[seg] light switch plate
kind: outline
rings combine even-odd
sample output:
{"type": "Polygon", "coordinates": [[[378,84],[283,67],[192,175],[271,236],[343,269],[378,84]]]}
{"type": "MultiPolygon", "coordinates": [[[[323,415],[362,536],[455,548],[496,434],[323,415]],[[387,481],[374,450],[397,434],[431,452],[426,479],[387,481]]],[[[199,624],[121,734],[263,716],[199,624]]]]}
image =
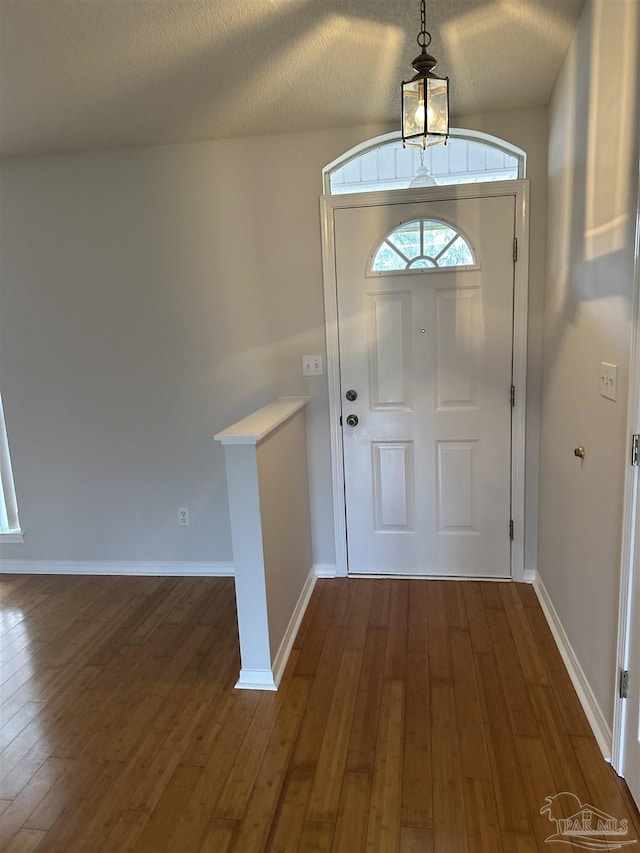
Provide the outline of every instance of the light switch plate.
{"type": "Polygon", "coordinates": [[[302,355],[303,376],[319,376],[323,374],[323,362],[321,354],[314,354],[312,355],[302,355]]]}
{"type": "Polygon", "coordinates": [[[600,374],[600,393],[602,397],[613,401],[617,401],[617,365],[602,362],[600,374]]]}

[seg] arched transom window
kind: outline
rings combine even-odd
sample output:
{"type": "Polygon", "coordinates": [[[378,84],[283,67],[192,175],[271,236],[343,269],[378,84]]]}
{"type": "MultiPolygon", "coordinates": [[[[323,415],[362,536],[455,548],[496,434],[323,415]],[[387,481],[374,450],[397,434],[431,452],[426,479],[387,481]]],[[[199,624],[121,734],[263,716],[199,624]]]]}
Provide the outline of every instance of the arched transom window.
{"type": "Polygon", "coordinates": [[[393,132],[364,142],[337,158],[323,170],[325,194],[339,194],[426,187],[479,182],[514,180],[526,177],[526,153],[505,140],[481,132],[452,127],[447,144],[429,147],[424,152],[415,147],[404,148],[398,132],[393,132]]]}
{"type": "Polygon", "coordinates": [[[386,236],[371,256],[369,272],[373,274],[379,274],[432,269],[473,268],[477,266],[476,256],[469,240],[460,231],[450,224],[441,220],[422,218],[402,223],[386,236]]]}

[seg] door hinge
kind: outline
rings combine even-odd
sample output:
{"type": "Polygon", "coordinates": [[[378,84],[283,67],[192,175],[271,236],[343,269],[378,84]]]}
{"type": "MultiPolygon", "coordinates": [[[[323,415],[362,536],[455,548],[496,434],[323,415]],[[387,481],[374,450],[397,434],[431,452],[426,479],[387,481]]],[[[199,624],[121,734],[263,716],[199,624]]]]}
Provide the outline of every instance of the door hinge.
{"type": "Polygon", "coordinates": [[[512,409],[515,405],[515,394],[516,390],[514,385],[510,385],[510,405],[512,409]]]}
{"type": "Polygon", "coordinates": [[[631,462],[631,466],[640,466],[640,435],[635,433],[632,437],[631,462]]]}
{"type": "Polygon", "coordinates": [[[629,674],[628,670],[621,670],[620,673],[619,696],[623,699],[628,699],[629,681],[629,674]]]}
{"type": "Polygon", "coordinates": [[[518,238],[514,236],[513,243],[513,261],[516,262],[518,258],[518,238]]]}
{"type": "Polygon", "coordinates": [[[514,521],[511,519],[509,522],[509,537],[512,542],[514,538],[514,521]]]}

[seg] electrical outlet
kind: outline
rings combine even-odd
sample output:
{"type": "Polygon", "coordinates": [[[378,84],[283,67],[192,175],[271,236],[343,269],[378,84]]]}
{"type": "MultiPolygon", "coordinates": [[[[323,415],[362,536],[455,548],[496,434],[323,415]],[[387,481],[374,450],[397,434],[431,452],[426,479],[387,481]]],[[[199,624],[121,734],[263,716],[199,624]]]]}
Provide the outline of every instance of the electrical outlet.
{"type": "Polygon", "coordinates": [[[617,365],[606,363],[601,363],[600,380],[600,395],[605,398],[613,401],[617,401],[617,365]]]}
{"type": "Polygon", "coordinates": [[[323,374],[323,369],[322,356],[319,354],[315,354],[311,355],[302,355],[303,376],[319,376],[323,374]]]}
{"type": "Polygon", "coordinates": [[[189,509],[185,507],[178,509],[178,522],[179,526],[190,526],[189,509]]]}

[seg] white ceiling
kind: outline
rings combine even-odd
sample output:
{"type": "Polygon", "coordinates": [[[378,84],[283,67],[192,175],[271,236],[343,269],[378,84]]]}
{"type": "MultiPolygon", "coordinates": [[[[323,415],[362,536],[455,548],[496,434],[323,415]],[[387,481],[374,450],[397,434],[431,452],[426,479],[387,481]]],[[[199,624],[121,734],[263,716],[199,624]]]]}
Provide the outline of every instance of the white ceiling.
{"type": "MultiPolygon", "coordinates": [[[[0,0],[0,155],[7,156],[143,145],[399,121],[399,83],[411,74],[410,62],[418,52],[415,38],[419,29],[419,0],[169,0],[0,0]]],[[[432,51],[439,61],[437,71],[450,77],[453,113],[545,105],[585,0],[427,0],[427,27],[433,34],[432,51]]]]}

